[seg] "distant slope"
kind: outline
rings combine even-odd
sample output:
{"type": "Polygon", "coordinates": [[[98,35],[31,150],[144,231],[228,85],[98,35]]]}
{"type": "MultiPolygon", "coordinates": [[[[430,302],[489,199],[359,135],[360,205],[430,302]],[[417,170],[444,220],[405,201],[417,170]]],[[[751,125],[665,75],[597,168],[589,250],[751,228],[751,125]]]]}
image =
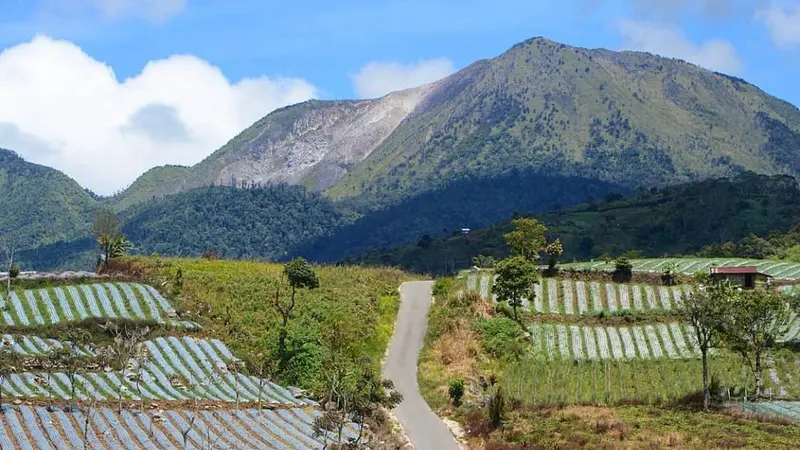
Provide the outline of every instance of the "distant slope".
{"type": "Polygon", "coordinates": [[[580,49],[538,38],[518,44],[497,58],[477,62],[440,82],[408,118],[358,166],[327,191],[333,197],[372,195],[384,204],[473,175],[493,176],[513,168],[530,168],[543,175],[576,176],[601,180],[629,187],[660,186],[735,174],[745,169],[768,174],[798,174],[800,170],[800,112],[796,107],[770,96],[745,81],[709,71],[681,61],[640,53],[580,49]]]}
{"type": "MultiPolygon", "coordinates": [[[[549,227],[551,238],[560,238],[565,248],[564,261],[597,258],[604,254],[617,255],[633,250],[641,250],[644,256],[660,257],[665,255],[694,254],[710,243],[741,239],[751,234],[765,235],[772,231],[786,231],[800,220],[800,191],[795,179],[785,176],[768,177],[747,173],[735,179],[710,180],[651,191],[641,190],[634,198],[621,198],[612,194],[605,200],[594,201],[575,207],[535,216],[549,227]]],[[[416,272],[447,273],[470,266],[472,257],[483,254],[501,258],[509,254],[502,235],[511,230],[511,223],[504,221],[486,228],[475,230],[466,236],[447,237],[419,243],[369,252],[347,259],[346,262],[397,266],[416,272]]]]}
{"type": "Polygon", "coordinates": [[[75,238],[88,233],[90,229],[90,221],[94,211],[99,207],[99,202],[76,182],[59,171],[43,166],[27,162],[10,150],[0,149],[0,241],[4,240],[8,241],[19,250],[75,238]]]}
{"type": "Polygon", "coordinates": [[[372,152],[418,104],[430,90],[432,86],[422,86],[417,88],[392,93],[380,99],[351,101],[325,101],[313,100],[274,111],[245,130],[202,162],[190,168],[169,166],[154,169],[144,174],[116,199],[121,209],[154,197],[159,197],[184,190],[211,185],[246,186],[281,183],[300,184],[318,192],[329,187],[372,152]]]}

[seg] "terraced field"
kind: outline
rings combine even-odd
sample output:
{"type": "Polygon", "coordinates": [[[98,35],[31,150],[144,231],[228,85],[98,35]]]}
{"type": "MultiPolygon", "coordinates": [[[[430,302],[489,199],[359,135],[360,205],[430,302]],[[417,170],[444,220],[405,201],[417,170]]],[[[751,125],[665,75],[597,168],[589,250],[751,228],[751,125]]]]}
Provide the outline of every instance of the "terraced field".
{"type": "Polygon", "coordinates": [[[150,286],[134,283],[110,282],[25,290],[19,292],[11,291],[6,298],[0,293],[0,312],[4,324],[11,326],[26,326],[47,325],[99,317],[120,318],[135,320],[151,320],[186,328],[198,328],[197,323],[175,320],[176,312],[166,299],[150,286]]]}
{"type": "MultiPolygon", "coordinates": [[[[314,420],[322,414],[316,402],[298,398],[285,388],[245,372],[244,365],[220,339],[191,336],[200,326],[192,322],[178,320],[175,309],[152,287],[135,283],[112,282],[52,287],[13,292],[0,298],[2,319],[10,333],[0,336],[3,349],[23,356],[23,365],[3,378],[2,387],[5,403],[12,397],[16,406],[3,405],[0,411],[0,449],[103,448],[150,449],[219,448],[254,449],[317,449],[334,440],[313,435],[314,420]],[[76,349],[70,343],[31,335],[13,334],[13,327],[18,326],[35,333],[36,327],[78,321],[94,317],[122,318],[137,321],[154,321],[175,325],[172,336],[153,337],[140,344],[140,351],[118,371],[98,364],[106,350],[101,346],[92,344],[76,349]],[[89,369],[75,374],[74,386],[67,371],[41,372],[42,363],[53,351],[67,347],[77,356],[96,362],[89,369]],[[90,422],[88,434],[83,435],[86,416],[90,422]],[[109,409],[110,405],[120,404],[130,409],[109,409]],[[256,403],[263,405],[266,409],[248,409],[256,403]],[[66,408],[76,400],[80,406],[66,408]],[[133,410],[140,404],[146,411],[133,410]]],[[[355,425],[344,429],[344,437],[355,437],[355,425]]]]}
{"type": "Polygon", "coordinates": [[[690,327],[672,323],[625,327],[577,326],[538,324],[531,326],[532,350],[535,356],[551,360],[559,359],[568,360],[608,360],[659,359],[663,358],[678,359],[699,357],[699,353],[690,327]]]}
{"type": "MultiPolygon", "coordinates": [[[[779,279],[796,280],[800,279],[800,264],[791,262],[768,260],[733,258],[660,258],[656,259],[641,259],[631,260],[634,271],[659,272],[670,263],[677,264],[679,272],[688,275],[704,271],[708,271],[711,266],[730,267],[755,266],[762,272],[779,279]]],[[[561,265],[561,269],[591,270],[612,272],[615,268],[613,262],[607,264],[603,261],[597,262],[586,262],[565,264],[561,265]]]]}
{"type": "MultiPolygon", "coordinates": [[[[256,410],[252,409],[204,411],[174,410],[159,412],[118,411],[106,408],[99,408],[86,411],[54,409],[21,405],[15,408],[6,407],[0,415],[0,446],[4,449],[85,449],[164,449],[173,450],[189,448],[204,449],[216,448],[255,449],[321,449],[327,440],[313,436],[313,421],[321,412],[307,408],[294,408],[270,410],[256,410]],[[89,430],[84,437],[85,414],[89,415],[89,430]]],[[[343,434],[349,437],[356,436],[352,429],[346,428],[343,434]]]]}
{"type": "MultiPolygon", "coordinates": [[[[533,300],[523,300],[523,309],[542,314],[555,314],[578,315],[593,314],[603,311],[611,312],[626,311],[649,312],[671,312],[680,304],[681,298],[689,292],[688,286],[657,286],[633,284],[603,283],[595,281],[590,282],[544,278],[535,287],[533,300]]],[[[468,289],[479,291],[484,298],[495,297],[491,293],[494,277],[490,272],[479,274],[469,274],[467,278],[468,289]]]]}
{"type": "MultiPolygon", "coordinates": [[[[208,400],[228,402],[243,401],[256,401],[260,398],[265,402],[280,404],[301,405],[306,403],[295,398],[285,389],[268,381],[229,370],[237,359],[222,342],[216,339],[196,339],[189,337],[166,337],[144,342],[149,357],[144,364],[140,385],[135,384],[138,361],[132,360],[125,371],[99,371],[76,376],[76,395],[81,399],[114,400],[120,395],[125,399],[136,400],[140,398],[151,400],[208,400]]],[[[4,393],[19,398],[49,397],[67,399],[71,396],[71,383],[66,373],[54,373],[49,378],[45,374],[24,372],[10,375],[3,385],[4,393]]],[[[53,347],[62,347],[60,342],[32,337],[19,337],[3,336],[12,343],[13,350],[29,356],[43,355],[53,347]]]]}

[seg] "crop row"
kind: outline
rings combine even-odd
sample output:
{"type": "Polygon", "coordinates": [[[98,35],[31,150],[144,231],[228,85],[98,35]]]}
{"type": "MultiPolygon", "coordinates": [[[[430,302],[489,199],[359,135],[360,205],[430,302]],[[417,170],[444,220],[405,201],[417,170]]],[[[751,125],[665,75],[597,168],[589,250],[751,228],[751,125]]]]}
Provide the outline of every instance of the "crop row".
{"type": "MultiPolygon", "coordinates": [[[[7,407],[0,415],[0,448],[41,449],[163,449],[174,450],[187,448],[274,449],[317,449],[334,440],[314,436],[313,424],[320,411],[298,408],[271,410],[229,410],[207,411],[172,410],[158,413],[123,410],[119,412],[106,408],[60,410],[55,408],[20,406],[16,408],[7,407]],[[84,433],[88,413],[89,431],[84,433]]],[[[344,437],[356,437],[354,431],[346,426],[343,433],[344,437]]]]}
{"type": "Polygon", "coordinates": [[[800,421],[800,402],[759,402],[757,403],[742,403],[736,404],[736,407],[746,412],[765,415],[775,416],[788,419],[795,421],[800,421]]]}
{"type": "Polygon", "coordinates": [[[18,292],[11,291],[6,298],[0,293],[0,311],[3,323],[10,326],[19,326],[46,325],[97,317],[120,318],[135,320],[154,320],[161,323],[168,323],[187,328],[198,328],[197,323],[172,320],[176,315],[175,309],[153,287],[135,283],[96,283],[70,286],[59,286],[48,288],[26,290],[18,292]]]}
{"type": "MultiPolygon", "coordinates": [[[[782,279],[800,279],[800,264],[796,263],[771,260],[745,259],[739,258],[658,258],[656,259],[641,259],[631,260],[634,271],[642,271],[659,272],[671,264],[676,264],[678,272],[689,275],[709,270],[711,266],[730,267],[755,266],[761,272],[782,279]]],[[[562,268],[569,269],[607,271],[613,271],[615,267],[613,262],[607,263],[603,261],[563,264],[562,268]]]]}
{"type": "MultiPolygon", "coordinates": [[[[545,278],[535,285],[533,299],[525,299],[522,303],[522,309],[544,314],[553,314],[580,315],[596,313],[603,310],[612,312],[623,311],[672,311],[678,307],[683,297],[690,291],[687,286],[655,286],[649,285],[590,282],[545,278]]],[[[490,293],[495,276],[486,273],[479,277],[474,274],[469,274],[467,281],[468,288],[479,284],[479,292],[485,298],[491,297],[497,302],[496,296],[490,293]]]]}
{"type": "Polygon", "coordinates": [[[621,360],[669,358],[673,359],[698,357],[699,352],[690,327],[672,323],[625,327],[574,326],[538,324],[531,327],[531,335],[534,355],[548,359],[585,360],[599,360],[610,359],[621,360]]]}
{"type": "MultiPolygon", "coordinates": [[[[120,397],[133,400],[143,399],[172,400],[259,401],[283,404],[304,404],[287,390],[267,380],[242,373],[236,366],[237,359],[222,342],[216,339],[195,339],[188,337],[179,338],[173,336],[157,338],[143,343],[148,358],[141,360],[132,359],[124,370],[92,372],[76,375],[76,396],[82,399],[112,400],[120,397]]],[[[70,398],[72,391],[72,384],[67,373],[25,373],[10,374],[3,384],[4,393],[23,398],[40,397],[70,398]]],[[[12,347],[15,351],[22,350],[28,355],[44,355],[50,347],[60,345],[34,337],[13,338],[16,345],[12,347]]]]}

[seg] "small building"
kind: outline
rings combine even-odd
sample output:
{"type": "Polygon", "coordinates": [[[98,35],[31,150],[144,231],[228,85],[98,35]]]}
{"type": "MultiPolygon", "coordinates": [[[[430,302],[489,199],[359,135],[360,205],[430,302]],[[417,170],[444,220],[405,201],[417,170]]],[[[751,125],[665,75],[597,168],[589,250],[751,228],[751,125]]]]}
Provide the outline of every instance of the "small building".
{"type": "Polygon", "coordinates": [[[466,235],[470,233],[471,231],[471,229],[469,228],[461,228],[461,233],[462,235],[466,235]]]}
{"type": "Polygon", "coordinates": [[[745,289],[753,289],[757,287],[768,287],[771,276],[763,273],[759,272],[757,267],[753,266],[744,266],[740,267],[711,267],[710,273],[714,281],[728,281],[734,284],[739,285],[745,289]]]}

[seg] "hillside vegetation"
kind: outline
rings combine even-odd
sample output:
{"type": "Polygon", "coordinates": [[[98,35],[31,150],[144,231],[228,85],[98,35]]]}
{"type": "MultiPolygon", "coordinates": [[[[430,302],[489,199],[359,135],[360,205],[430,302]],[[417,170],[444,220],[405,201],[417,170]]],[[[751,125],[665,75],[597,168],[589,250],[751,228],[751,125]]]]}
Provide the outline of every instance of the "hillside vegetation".
{"type": "Polygon", "coordinates": [[[96,198],[76,182],[57,170],[25,161],[14,152],[0,148],[0,229],[0,244],[7,240],[7,245],[15,247],[19,250],[76,238],[89,232],[92,214],[99,207],[96,198]]]}
{"type": "MultiPolygon", "coordinates": [[[[275,354],[280,330],[280,315],[272,304],[283,269],[282,265],[244,261],[162,258],[128,258],[115,263],[110,270],[134,275],[174,294],[175,306],[185,317],[198,323],[203,327],[202,333],[218,337],[226,342],[235,353],[254,357],[259,354],[275,354]]],[[[324,356],[323,334],[336,324],[342,325],[347,353],[361,355],[372,367],[377,368],[391,337],[399,302],[397,287],[410,276],[396,270],[376,268],[359,268],[343,266],[315,266],[320,289],[298,290],[296,308],[288,327],[288,361],[278,380],[284,383],[311,389],[320,389],[324,356]]]]}
{"type": "MultiPolygon", "coordinates": [[[[731,179],[710,180],[656,190],[639,190],[634,197],[626,198],[614,194],[571,208],[566,208],[535,216],[548,227],[550,236],[564,243],[565,252],[561,261],[584,260],[606,256],[618,256],[626,252],[635,251],[644,256],[658,257],[666,255],[694,254],[699,252],[712,256],[763,258],[774,255],[780,257],[787,256],[788,246],[797,245],[790,236],[782,234],[800,220],[800,190],[794,178],[782,176],[768,177],[747,173],[731,179]],[[742,241],[737,245],[719,246],[727,241],[742,241]],[[723,248],[730,250],[727,254],[713,254],[723,248]],[[713,248],[705,245],[715,242],[720,243],[713,248]]],[[[449,273],[472,266],[472,258],[479,255],[487,255],[499,259],[509,254],[502,235],[512,229],[511,222],[502,222],[486,228],[474,230],[469,234],[420,241],[415,244],[368,252],[347,260],[351,262],[397,266],[413,271],[433,273],[449,273]]]]}

